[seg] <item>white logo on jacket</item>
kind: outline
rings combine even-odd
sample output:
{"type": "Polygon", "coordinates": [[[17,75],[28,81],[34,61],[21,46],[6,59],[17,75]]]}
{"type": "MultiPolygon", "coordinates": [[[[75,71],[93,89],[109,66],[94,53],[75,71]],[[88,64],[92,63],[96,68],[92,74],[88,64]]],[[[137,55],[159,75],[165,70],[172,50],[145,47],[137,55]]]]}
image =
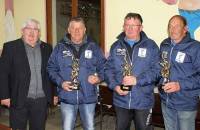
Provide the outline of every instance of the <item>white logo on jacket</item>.
{"type": "Polygon", "coordinates": [[[126,49],[117,48],[116,53],[116,55],[125,55],[126,53],[126,49]]]}
{"type": "Polygon", "coordinates": [[[183,63],[185,58],[185,56],[186,54],[182,52],[178,52],[176,56],[175,62],[176,61],[179,63],[183,63]]]}
{"type": "Polygon", "coordinates": [[[62,51],[63,57],[67,57],[72,56],[72,53],[68,50],[64,50],[62,51]]]}
{"type": "Polygon", "coordinates": [[[85,50],[85,58],[90,59],[92,58],[92,50],[85,50]]]}
{"type": "Polygon", "coordinates": [[[146,53],[147,49],[145,48],[139,48],[138,55],[140,57],[146,57],[146,53]]]}

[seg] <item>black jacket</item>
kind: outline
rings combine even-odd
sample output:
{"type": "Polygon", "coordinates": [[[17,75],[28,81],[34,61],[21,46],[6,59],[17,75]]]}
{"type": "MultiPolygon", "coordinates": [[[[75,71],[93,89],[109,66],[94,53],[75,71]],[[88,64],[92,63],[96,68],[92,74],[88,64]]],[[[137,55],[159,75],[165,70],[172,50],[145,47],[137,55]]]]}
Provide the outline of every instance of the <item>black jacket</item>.
{"type": "MultiPolygon", "coordinates": [[[[0,62],[0,99],[5,99],[10,98],[11,100],[11,106],[16,107],[20,107],[24,105],[25,101],[27,98],[29,87],[31,74],[28,60],[25,48],[24,43],[21,39],[17,39],[17,40],[6,43],[4,45],[0,62]]],[[[42,65],[41,68],[42,82],[42,86],[48,102],[51,102],[52,98],[52,95],[54,90],[52,89],[51,84],[48,78],[48,75],[46,71],[46,68],[49,57],[52,51],[52,47],[48,44],[41,42],[40,46],[41,50],[42,65]]]]}

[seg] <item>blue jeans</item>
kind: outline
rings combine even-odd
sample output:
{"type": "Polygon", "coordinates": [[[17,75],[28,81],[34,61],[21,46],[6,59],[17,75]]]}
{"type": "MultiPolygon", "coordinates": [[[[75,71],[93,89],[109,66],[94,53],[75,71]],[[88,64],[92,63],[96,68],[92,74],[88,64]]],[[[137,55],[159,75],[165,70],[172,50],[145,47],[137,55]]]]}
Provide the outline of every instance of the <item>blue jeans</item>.
{"type": "Polygon", "coordinates": [[[79,109],[81,121],[83,125],[83,129],[86,130],[94,130],[94,119],[95,109],[96,103],[88,104],[80,104],[76,105],[68,104],[61,102],[61,106],[62,122],[63,130],[74,130],[75,126],[76,119],[78,111],[79,109]]]}
{"type": "Polygon", "coordinates": [[[163,119],[164,117],[165,130],[195,130],[195,120],[197,112],[198,111],[178,111],[174,109],[169,108],[164,104],[162,102],[161,106],[162,106],[163,119]]]}

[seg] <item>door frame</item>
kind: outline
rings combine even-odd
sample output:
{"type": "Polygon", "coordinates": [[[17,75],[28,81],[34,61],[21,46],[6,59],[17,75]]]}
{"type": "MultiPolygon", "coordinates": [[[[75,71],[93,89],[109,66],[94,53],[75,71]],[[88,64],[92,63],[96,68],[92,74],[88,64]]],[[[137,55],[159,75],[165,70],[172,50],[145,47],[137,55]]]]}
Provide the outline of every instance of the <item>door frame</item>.
{"type": "MultiPolygon", "coordinates": [[[[53,36],[52,29],[52,0],[46,0],[46,23],[47,41],[48,43],[52,44],[53,40],[52,34],[53,36]]],[[[104,0],[99,1],[101,2],[100,9],[100,20],[101,18],[100,27],[100,35],[99,33],[100,39],[100,46],[105,53],[105,15],[104,0]]],[[[77,8],[72,8],[72,16],[77,16],[78,10],[77,8]]],[[[74,7],[78,7],[78,0],[72,0],[72,6],[74,7]]]]}

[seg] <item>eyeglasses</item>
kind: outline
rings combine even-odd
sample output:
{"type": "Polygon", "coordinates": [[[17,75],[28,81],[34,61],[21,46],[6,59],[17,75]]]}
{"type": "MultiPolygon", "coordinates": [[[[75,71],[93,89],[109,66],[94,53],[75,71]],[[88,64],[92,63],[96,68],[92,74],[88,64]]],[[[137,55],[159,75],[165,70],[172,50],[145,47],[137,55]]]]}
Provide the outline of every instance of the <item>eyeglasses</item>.
{"type": "Polygon", "coordinates": [[[125,24],[124,27],[129,28],[139,27],[143,25],[140,24],[136,25],[132,24],[132,25],[125,24]]]}
{"type": "Polygon", "coordinates": [[[28,29],[26,30],[31,31],[38,32],[39,30],[40,29],[36,28],[25,27],[25,29],[28,29]]]}

